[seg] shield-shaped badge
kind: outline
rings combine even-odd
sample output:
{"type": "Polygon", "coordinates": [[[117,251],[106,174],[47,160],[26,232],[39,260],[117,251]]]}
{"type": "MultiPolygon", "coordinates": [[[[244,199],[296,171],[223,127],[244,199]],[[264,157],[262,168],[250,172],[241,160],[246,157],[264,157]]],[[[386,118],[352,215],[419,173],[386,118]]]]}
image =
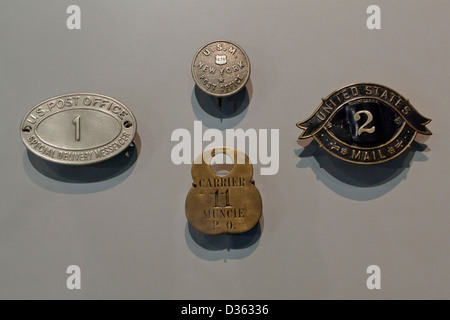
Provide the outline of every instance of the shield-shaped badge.
{"type": "Polygon", "coordinates": [[[215,61],[217,65],[223,65],[227,63],[227,59],[226,55],[216,55],[216,61],[215,61]]]}

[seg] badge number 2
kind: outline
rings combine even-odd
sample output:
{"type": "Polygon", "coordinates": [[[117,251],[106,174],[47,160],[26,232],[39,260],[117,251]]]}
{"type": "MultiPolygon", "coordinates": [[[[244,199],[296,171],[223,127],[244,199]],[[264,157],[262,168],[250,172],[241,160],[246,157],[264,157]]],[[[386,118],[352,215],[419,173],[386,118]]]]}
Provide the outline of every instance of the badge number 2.
{"type": "Polygon", "coordinates": [[[369,126],[373,119],[373,116],[371,112],[367,110],[363,110],[356,112],[354,115],[354,119],[355,121],[359,121],[361,118],[361,114],[364,114],[366,117],[367,118],[365,123],[360,127],[357,133],[359,137],[364,132],[371,134],[375,132],[375,126],[370,127],[372,128],[367,128],[367,126],[369,126]]]}

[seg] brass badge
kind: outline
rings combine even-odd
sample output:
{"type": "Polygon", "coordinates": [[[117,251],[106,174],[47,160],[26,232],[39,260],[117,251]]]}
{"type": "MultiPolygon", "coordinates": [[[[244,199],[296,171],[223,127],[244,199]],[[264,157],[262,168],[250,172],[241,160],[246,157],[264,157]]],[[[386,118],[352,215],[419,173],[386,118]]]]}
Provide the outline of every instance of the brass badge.
{"type": "Polygon", "coordinates": [[[206,151],[201,155],[202,159],[193,163],[192,170],[193,185],[187,196],[185,206],[186,215],[189,222],[196,230],[208,235],[216,235],[226,233],[241,233],[251,230],[258,222],[262,213],[262,202],[260,194],[253,181],[253,168],[247,155],[240,151],[229,147],[221,147],[206,151]],[[228,174],[221,176],[213,172],[210,164],[212,158],[217,154],[227,154],[233,161],[233,167],[228,174]]]}
{"type": "Polygon", "coordinates": [[[304,121],[297,123],[297,127],[304,130],[298,139],[313,138],[328,152],[334,156],[349,162],[361,164],[373,164],[388,161],[400,155],[413,141],[417,133],[428,135],[432,134],[426,126],[431,120],[424,117],[415,110],[408,100],[390,88],[381,85],[368,83],[358,83],[346,86],[335,91],[325,98],[311,117],[304,121]]]}

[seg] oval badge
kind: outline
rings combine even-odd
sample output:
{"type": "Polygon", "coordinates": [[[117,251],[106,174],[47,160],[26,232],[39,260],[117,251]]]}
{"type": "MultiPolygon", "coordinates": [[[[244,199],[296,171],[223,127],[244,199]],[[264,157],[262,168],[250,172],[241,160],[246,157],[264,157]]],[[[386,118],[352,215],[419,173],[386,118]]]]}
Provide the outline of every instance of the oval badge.
{"type": "Polygon", "coordinates": [[[133,114],[125,105],[110,97],[102,95],[89,93],[75,93],[54,97],[40,103],[32,108],[23,118],[20,131],[23,142],[30,151],[46,160],[62,164],[73,165],[85,165],[100,162],[113,157],[126,149],[133,140],[136,132],[136,120],[133,114]]]}
{"type": "Polygon", "coordinates": [[[417,133],[432,135],[426,126],[431,120],[424,117],[417,112],[408,100],[393,90],[382,85],[367,83],[358,83],[346,86],[335,91],[325,98],[311,117],[304,121],[297,123],[298,127],[304,130],[299,138],[302,139],[312,137],[327,151],[334,156],[349,162],[361,164],[372,164],[384,162],[394,158],[402,153],[413,141],[417,133]]]}

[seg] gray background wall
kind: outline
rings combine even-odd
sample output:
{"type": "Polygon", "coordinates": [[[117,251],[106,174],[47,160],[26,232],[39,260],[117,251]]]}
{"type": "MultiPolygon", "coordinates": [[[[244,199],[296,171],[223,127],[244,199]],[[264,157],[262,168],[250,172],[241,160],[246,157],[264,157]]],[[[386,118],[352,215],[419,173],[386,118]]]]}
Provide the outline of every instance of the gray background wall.
{"type": "Polygon", "coordinates": [[[450,245],[448,197],[449,179],[449,55],[449,1],[250,1],[22,1],[2,0],[0,14],[0,108],[1,112],[0,221],[0,298],[30,298],[267,299],[339,298],[450,298],[450,245]],[[184,213],[184,201],[191,184],[190,165],[174,166],[170,160],[172,131],[177,128],[193,129],[193,120],[202,120],[207,127],[280,129],[280,170],[275,176],[260,176],[257,169],[254,177],[263,199],[264,211],[260,229],[244,237],[211,241],[189,231],[184,213]],[[387,85],[407,97],[422,114],[434,120],[428,125],[434,135],[429,138],[418,137],[421,144],[393,163],[365,170],[334,161],[320,152],[311,157],[296,140],[300,132],[294,124],[310,116],[322,98],[341,86],[355,82],[373,82],[387,85]],[[112,96],[127,105],[138,119],[138,160],[125,166],[115,163],[78,172],[50,166],[28,156],[18,133],[21,118],[32,106],[45,99],[67,92],[95,92],[112,96]],[[251,83],[247,91],[248,107],[241,113],[222,122],[206,113],[195,92],[189,68],[194,53],[203,43],[222,38],[234,41],[244,48],[252,62],[251,83]],[[366,9],[372,3],[382,7],[382,30],[369,31],[366,27],[366,9]],[[81,6],[82,30],[70,31],[66,28],[66,9],[71,3],[81,6]],[[382,290],[366,289],[366,268],[374,263],[382,268],[382,290]],[[67,265],[80,265],[82,290],[66,289],[67,265]]]}

